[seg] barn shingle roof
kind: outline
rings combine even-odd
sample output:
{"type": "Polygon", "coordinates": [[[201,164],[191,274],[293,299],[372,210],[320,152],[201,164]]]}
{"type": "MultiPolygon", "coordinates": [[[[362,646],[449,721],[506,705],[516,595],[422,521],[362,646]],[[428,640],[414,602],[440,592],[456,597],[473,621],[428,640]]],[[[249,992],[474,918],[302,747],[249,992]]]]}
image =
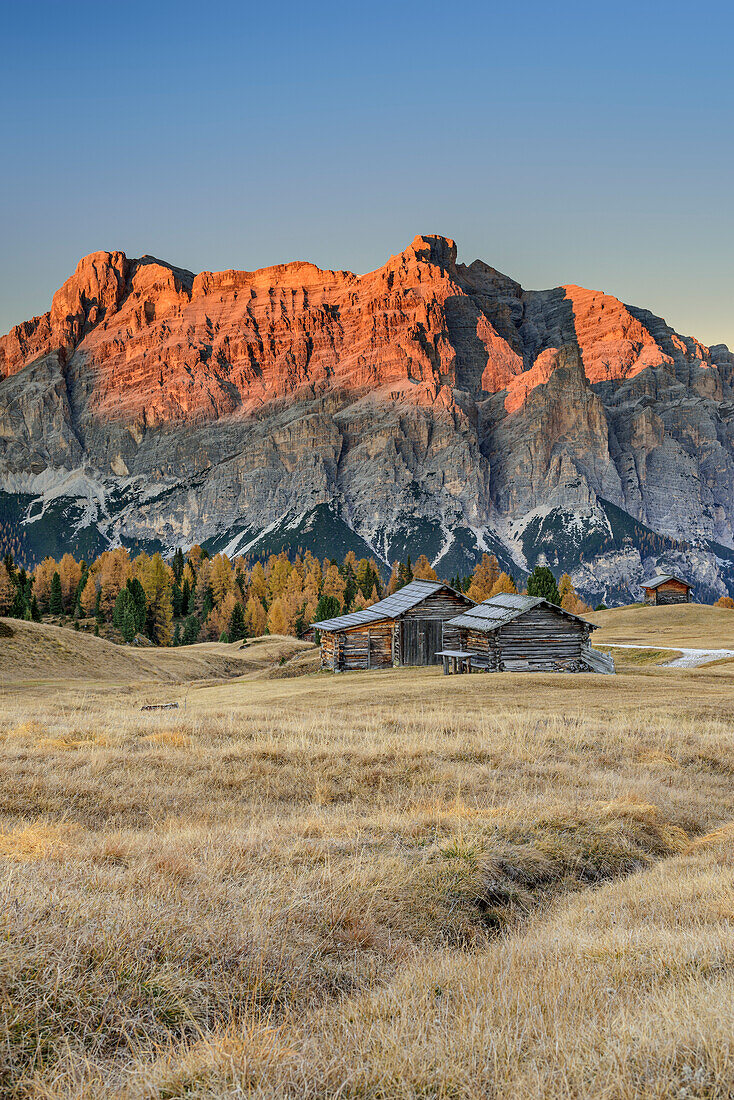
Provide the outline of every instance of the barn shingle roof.
{"type": "Polygon", "coordinates": [[[651,580],[642,582],[641,587],[648,589],[654,589],[658,587],[663,583],[673,580],[685,585],[689,588],[693,587],[688,582],[677,576],[672,574],[659,574],[651,580]]]}
{"type": "Polygon", "coordinates": [[[500,594],[481,603],[449,621],[448,625],[489,633],[517,618],[534,608],[542,605],[568,618],[585,623],[592,629],[596,629],[595,625],[539,597],[516,594],[500,594]]]}
{"type": "Polygon", "coordinates": [[[449,586],[441,582],[414,580],[396,592],[368,608],[312,624],[316,629],[330,632],[343,630],[348,628],[386,619],[398,618],[402,613],[419,604],[428,597],[449,586]]]}

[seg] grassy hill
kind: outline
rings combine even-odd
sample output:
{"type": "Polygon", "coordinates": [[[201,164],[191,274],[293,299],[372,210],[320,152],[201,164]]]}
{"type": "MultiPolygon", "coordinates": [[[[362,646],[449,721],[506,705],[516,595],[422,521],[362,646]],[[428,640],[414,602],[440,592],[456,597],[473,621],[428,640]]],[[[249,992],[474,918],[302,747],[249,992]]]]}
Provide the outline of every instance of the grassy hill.
{"type": "Polygon", "coordinates": [[[272,636],[250,641],[227,644],[212,642],[177,648],[139,648],[119,645],[83,632],[51,625],[1,618],[0,623],[12,634],[0,636],[0,683],[75,681],[85,684],[128,684],[146,681],[179,683],[198,680],[260,674],[285,668],[286,663],[301,655],[298,668],[313,669],[316,652],[313,646],[290,637],[272,636]]]}
{"type": "Polygon", "coordinates": [[[0,713],[0,989],[3,1000],[0,1093],[11,1098],[274,1098],[517,1098],[724,1096],[734,1077],[732,1047],[731,833],[717,833],[734,820],[734,669],[626,673],[620,676],[514,675],[443,677],[437,668],[274,678],[315,653],[303,647],[281,666],[284,639],[257,641],[239,659],[254,663],[241,679],[188,681],[184,710],[141,713],[140,699],[178,700],[183,692],[166,661],[205,661],[225,647],[191,647],[199,653],[115,650],[108,681],[40,681],[71,664],[40,646],[70,639],[95,673],[103,671],[109,645],[65,631],[21,625],[11,642],[44,657],[38,685],[4,683],[0,713]],[[121,660],[130,657],[126,676],[163,669],[156,681],[120,683],[121,660]]]}
{"type": "Polygon", "coordinates": [[[594,646],[606,642],[637,643],[673,649],[677,647],[734,649],[734,610],[693,603],[658,607],[642,605],[618,608],[590,614],[586,617],[600,628],[591,635],[594,646]]]}

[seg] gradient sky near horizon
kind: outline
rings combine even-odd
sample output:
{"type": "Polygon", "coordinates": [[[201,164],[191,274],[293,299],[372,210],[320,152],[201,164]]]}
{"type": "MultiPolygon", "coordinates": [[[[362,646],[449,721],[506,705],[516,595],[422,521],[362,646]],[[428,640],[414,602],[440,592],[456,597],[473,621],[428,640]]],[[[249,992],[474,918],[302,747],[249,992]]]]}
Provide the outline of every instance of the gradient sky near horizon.
{"type": "Polygon", "coordinates": [[[362,272],[378,267],[422,232],[454,237],[464,263],[480,257],[532,289],[576,282],[659,312],[679,331],[734,348],[734,80],[731,59],[734,13],[728,3],[546,3],[335,3],[127,2],[120,4],[3,1],[2,12],[0,227],[0,331],[49,308],[52,295],[87,252],[120,249],[133,256],[149,253],[194,271],[259,267],[295,259],[362,272]]]}

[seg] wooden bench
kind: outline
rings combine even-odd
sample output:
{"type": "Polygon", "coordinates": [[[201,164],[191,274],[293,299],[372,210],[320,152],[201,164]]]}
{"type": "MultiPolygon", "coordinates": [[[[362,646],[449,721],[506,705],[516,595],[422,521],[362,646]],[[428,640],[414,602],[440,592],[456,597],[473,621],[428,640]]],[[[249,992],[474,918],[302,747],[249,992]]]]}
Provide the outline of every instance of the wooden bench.
{"type": "Polygon", "coordinates": [[[443,669],[444,675],[455,674],[459,674],[471,672],[471,667],[472,659],[475,655],[471,651],[446,649],[446,650],[437,651],[435,655],[443,658],[443,669]]]}

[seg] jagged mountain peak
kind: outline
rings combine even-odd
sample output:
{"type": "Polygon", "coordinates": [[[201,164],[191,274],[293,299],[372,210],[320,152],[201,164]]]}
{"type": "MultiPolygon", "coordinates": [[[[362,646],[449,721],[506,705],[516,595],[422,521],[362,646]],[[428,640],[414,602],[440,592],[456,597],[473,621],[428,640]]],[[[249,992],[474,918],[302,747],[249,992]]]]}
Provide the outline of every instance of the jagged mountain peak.
{"type": "MultiPolygon", "coordinates": [[[[110,539],[155,539],[168,546],[241,531],[255,544],[258,530],[292,522],[304,536],[314,528],[296,518],[326,505],[365,543],[387,558],[400,546],[421,553],[421,538],[443,562],[498,546],[520,568],[533,557],[518,535],[524,519],[543,507],[594,518],[579,529],[600,531],[608,505],[660,538],[732,546],[734,504],[734,355],[675,333],[663,320],[607,294],[572,285],[532,292],[481,260],[460,265],[452,239],[427,233],[367,274],[324,270],[303,260],[252,271],[190,272],[150,256],[130,259],[121,251],[91,253],[57,292],[47,313],[15,327],[0,342],[0,488],[45,500],[62,485],[98,485],[95,525],[110,539]]],[[[32,542],[33,522],[29,513],[24,527],[32,542]]]]}

